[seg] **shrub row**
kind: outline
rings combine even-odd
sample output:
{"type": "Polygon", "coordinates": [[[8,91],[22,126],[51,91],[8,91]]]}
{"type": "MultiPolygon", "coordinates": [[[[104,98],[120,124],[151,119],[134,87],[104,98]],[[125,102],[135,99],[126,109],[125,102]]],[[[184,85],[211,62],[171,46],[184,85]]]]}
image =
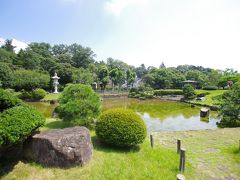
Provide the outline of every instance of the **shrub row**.
{"type": "Polygon", "coordinates": [[[39,100],[43,99],[46,95],[47,94],[45,90],[43,89],[37,89],[31,92],[23,90],[21,92],[18,97],[21,99],[26,100],[39,100]]]}
{"type": "Polygon", "coordinates": [[[172,95],[183,95],[183,91],[181,90],[154,90],[154,95],[157,96],[172,95]]]}

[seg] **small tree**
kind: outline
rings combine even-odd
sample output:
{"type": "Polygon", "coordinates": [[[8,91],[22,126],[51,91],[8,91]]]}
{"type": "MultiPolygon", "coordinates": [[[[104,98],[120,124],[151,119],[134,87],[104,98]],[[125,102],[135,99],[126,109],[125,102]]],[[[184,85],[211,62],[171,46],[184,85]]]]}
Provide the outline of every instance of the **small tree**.
{"type": "Polygon", "coordinates": [[[221,113],[220,113],[222,117],[220,123],[218,123],[218,126],[221,127],[240,127],[240,84],[238,83],[236,83],[233,87],[233,89],[224,93],[223,96],[222,100],[223,100],[221,109],[221,113]]]}
{"type": "Polygon", "coordinates": [[[99,116],[100,110],[100,106],[101,104],[99,96],[94,92],[90,86],[81,84],[69,84],[64,90],[61,95],[59,99],[59,104],[60,104],[57,109],[58,114],[59,112],[59,117],[66,121],[69,121],[74,124],[81,125],[89,127],[95,118],[99,116]]]}
{"type": "Polygon", "coordinates": [[[194,88],[189,84],[185,84],[183,88],[183,94],[185,99],[193,99],[195,96],[194,88]]]}

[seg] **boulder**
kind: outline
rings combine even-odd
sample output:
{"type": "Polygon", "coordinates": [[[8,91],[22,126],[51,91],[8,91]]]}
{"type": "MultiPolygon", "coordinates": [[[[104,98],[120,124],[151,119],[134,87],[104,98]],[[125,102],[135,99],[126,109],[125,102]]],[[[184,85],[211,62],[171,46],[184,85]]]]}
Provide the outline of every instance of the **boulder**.
{"type": "Polygon", "coordinates": [[[83,127],[76,126],[76,127],[61,129],[54,129],[46,131],[39,132],[25,142],[24,149],[24,155],[26,159],[34,161],[39,163],[45,166],[64,167],[68,167],[76,165],[80,165],[82,166],[86,164],[91,158],[93,151],[93,147],[91,141],[90,133],[87,128],[83,127]]]}

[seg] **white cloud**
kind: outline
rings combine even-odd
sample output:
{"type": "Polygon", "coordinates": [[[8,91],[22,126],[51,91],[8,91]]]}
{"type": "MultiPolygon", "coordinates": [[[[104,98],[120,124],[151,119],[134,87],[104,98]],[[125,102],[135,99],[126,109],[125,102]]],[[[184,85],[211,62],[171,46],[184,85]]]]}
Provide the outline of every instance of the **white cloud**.
{"type": "Polygon", "coordinates": [[[130,6],[142,6],[146,4],[147,2],[147,0],[111,0],[107,2],[106,2],[104,6],[104,7],[106,11],[111,13],[115,15],[120,15],[124,9],[125,9],[130,6]]]}

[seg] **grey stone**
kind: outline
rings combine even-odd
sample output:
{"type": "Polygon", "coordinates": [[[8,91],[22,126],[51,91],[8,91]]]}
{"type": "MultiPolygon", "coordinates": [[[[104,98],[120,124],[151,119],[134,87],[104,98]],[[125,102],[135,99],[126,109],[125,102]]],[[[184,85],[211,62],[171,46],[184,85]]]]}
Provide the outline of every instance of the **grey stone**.
{"type": "Polygon", "coordinates": [[[89,130],[86,128],[77,126],[72,128],[59,129],[55,129],[39,132],[41,133],[36,134],[25,143],[24,151],[24,155],[28,160],[32,160],[41,164],[45,166],[64,167],[68,167],[76,165],[80,165],[82,166],[86,164],[91,158],[93,152],[93,148],[92,144],[89,130]]]}

